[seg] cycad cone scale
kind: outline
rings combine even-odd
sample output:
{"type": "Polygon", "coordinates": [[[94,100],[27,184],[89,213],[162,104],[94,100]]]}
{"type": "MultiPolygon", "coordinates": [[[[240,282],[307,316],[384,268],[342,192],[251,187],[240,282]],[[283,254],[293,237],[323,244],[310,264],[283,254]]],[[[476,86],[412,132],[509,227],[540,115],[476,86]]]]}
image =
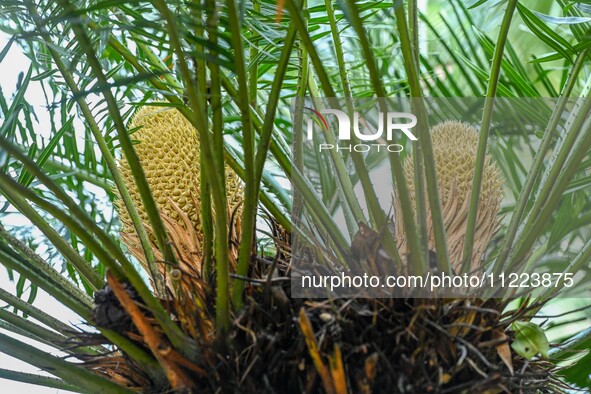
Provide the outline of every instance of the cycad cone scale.
{"type": "MultiPolygon", "coordinates": [[[[447,121],[431,127],[431,137],[436,167],[438,186],[448,244],[451,265],[457,273],[461,265],[472,184],[476,159],[478,140],[478,131],[467,123],[447,121]]],[[[503,194],[502,188],[503,182],[500,171],[492,157],[487,152],[482,177],[482,184],[479,200],[471,269],[478,269],[481,257],[492,238],[497,231],[500,223],[498,215],[503,194]]],[[[415,205],[415,171],[412,157],[408,157],[404,164],[405,176],[413,205],[415,205]]],[[[406,238],[402,224],[400,205],[396,204],[395,209],[397,242],[402,253],[408,253],[406,238]]],[[[435,241],[429,207],[427,213],[427,222],[429,242],[429,249],[435,250],[435,241]]]]}

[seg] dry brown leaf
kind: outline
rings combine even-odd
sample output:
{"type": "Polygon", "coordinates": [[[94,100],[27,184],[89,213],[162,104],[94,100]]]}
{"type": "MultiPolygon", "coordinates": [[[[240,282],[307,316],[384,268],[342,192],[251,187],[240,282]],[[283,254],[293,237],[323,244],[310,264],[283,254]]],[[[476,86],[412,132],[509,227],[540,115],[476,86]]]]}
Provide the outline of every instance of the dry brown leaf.
{"type": "MultiPolygon", "coordinates": [[[[108,273],[107,276],[107,282],[112,289],[121,305],[129,315],[134,324],[140,333],[144,342],[151,351],[164,371],[172,388],[184,390],[194,388],[194,382],[179,364],[179,360],[183,358],[173,349],[165,341],[157,330],[150,323],[147,317],[143,314],[138,306],[131,298],[121,284],[115,277],[108,273]]],[[[205,371],[201,370],[198,366],[194,366],[193,371],[204,375],[205,371]]],[[[189,361],[183,360],[182,366],[186,367],[189,361]]]]}
{"type": "Polygon", "coordinates": [[[458,336],[462,337],[466,335],[470,330],[469,326],[473,324],[476,317],[476,311],[471,311],[462,315],[454,321],[448,331],[451,336],[458,336]]]}
{"type": "Polygon", "coordinates": [[[312,326],[305,312],[304,308],[301,307],[298,320],[301,330],[308,348],[309,353],[316,369],[321,378],[325,390],[327,394],[336,394],[335,386],[328,368],[326,366],[322,360],[318,347],[312,326]]]}
{"type": "MultiPolygon", "coordinates": [[[[497,353],[501,359],[507,367],[512,375],[514,374],[514,370],[512,362],[512,356],[511,349],[509,345],[508,341],[506,341],[496,346],[497,353]]],[[[500,340],[507,340],[507,335],[503,331],[497,330],[493,330],[493,338],[500,340]]]]}
{"type": "Polygon", "coordinates": [[[329,365],[334,387],[337,394],[348,394],[346,375],[342,358],[342,354],[339,346],[335,345],[334,349],[334,353],[329,358],[329,365]]]}

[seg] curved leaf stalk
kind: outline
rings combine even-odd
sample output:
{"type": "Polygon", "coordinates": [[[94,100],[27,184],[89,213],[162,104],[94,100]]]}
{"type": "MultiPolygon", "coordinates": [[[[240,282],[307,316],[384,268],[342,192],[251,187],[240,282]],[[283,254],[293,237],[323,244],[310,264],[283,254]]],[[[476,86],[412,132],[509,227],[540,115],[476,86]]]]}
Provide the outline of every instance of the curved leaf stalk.
{"type": "MultiPolygon", "coordinates": [[[[200,202],[201,220],[203,239],[203,248],[202,275],[206,278],[213,272],[214,258],[214,236],[213,213],[211,195],[211,186],[205,172],[201,171],[199,175],[200,179],[200,202]]],[[[205,59],[201,56],[196,56],[194,60],[196,64],[196,85],[199,101],[199,105],[207,114],[208,110],[207,75],[207,65],[205,59]]],[[[199,1],[191,1],[191,12],[195,26],[194,31],[196,37],[204,37],[205,30],[204,26],[205,22],[205,17],[203,7],[199,1]]],[[[202,43],[197,43],[195,49],[199,53],[205,53],[205,47],[202,43]]],[[[200,168],[207,168],[207,164],[204,155],[200,155],[200,168]]],[[[205,128],[209,130],[209,117],[203,119],[205,128]]],[[[174,80],[179,87],[181,85],[172,74],[168,74],[169,78],[174,80]]],[[[165,68],[164,64],[160,61],[159,68],[165,68]]],[[[151,50],[149,50],[150,54],[160,60],[151,50]]]]}
{"type": "MultiPolygon", "coordinates": [[[[318,204],[318,198],[315,194],[314,189],[297,168],[293,168],[293,164],[289,156],[276,141],[272,139],[270,143],[270,150],[279,165],[284,172],[292,176],[290,180],[301,193],[303,198],[307,201],[313,202],[309,205],[309,209],[313,210],[330,234],[336,234],[335,243],[341,251],[346,251],[349,247],[345,238],[340,234],[340,230],[323,204],[318,204]]],[[[232,98],[236,101],[236,93],[235,89],[230,83],[228,77],[221,73],[224,88],[232,98]]],[[[255,129],[261,132],[263,122],[258,114],[251,109],[252,119],[255,129]]],[[[288,220],[288,227],[284,226],[287,232],[292,230],[291,224],[288,220]]]]}
{"type": "MultiPolygon", "coordinates": [[[[409,267],[409,272],[420,274],[427,271],[425,256],[421,253],[418,236],[408,189],[405,178],[401,159],[398,154],[388,155],[392,173],[392,180],[397,189],[397,193],[403,212],[403,222],[413,262],[409,267]]],[[[348,14],[350,22],[358,36],[372,84],[378,98],[385,99],[387,95],[380,78],[374,56],[371,50],[367,35],[363,26],[357,6],[354,1],[348,1],[349,12],[348,14]]],[[[399,270],[403,263],[390,232],[387,232],[386,246],[390,245],[388,252],[392,255],[399,270]]],[[[385,113],[384,103],[382,99],[380,102],[381,111],[385,113]]]]}
{"type": "MultiPolygon", "coordinates": [[[[76,203],[39,168],[32,160],[6,141],[0,138],[0,146],[20,160],[26,168],[63,202],[85,227],[81,228],[76,224],[72,224],[71,219],[60,216],[65,224],[69,224],[71,231],[74,227],[86,237],[85,229],[92,231],[103,244],[107,245],[108,249],[114,256],[128,270],[133,267],[119,247],[110,236],[101,230],[76,203]]],[[[125,337],[106,329],[98,327],[102,334],[110,340],[132,358],[144,365],[149,375],[157,382],[161,381],[165,378],[159,365],[125,337]]],[[[40,258],[11,236],[0,225],[0,236],[10,240],[20,252],[26,255],[31,255],[41,268],[46,264],[40,258]]],[[[58,274],[50,271],[57,278],[56,282],[60,288],[71,288],[71,292],[75,294],[80,291],[58,274]]],[[[38,202],[39,197],[25,189],[24,196],[32,196],[38,202]]],[[[107,252],[103,251],[101,257],[106,261],[111,262],[107,252]]],[[[71,329],[63,326],[55,328],[59,332],[64,332],[71,329]]],[[[60,209],[52,208],[49,212],[55,212],[59,215],[64,214],[60,209]]],[[[43,315],[38,316],[34,313],[30,313],[40,321],[44,322],[43,315]]],[[[33,306],[21,301],[20,306],[34,308],[33,306]]],[[[91,236],[90,246],[97,248],[91,236]]],[[[42,288],[48,285],[47,281],[42,280],[42,288]]],[[[41,206],[45,206],[49,203],[41,200],[41,206]]],[[[92,307],[92,300],[88,299],[87,304],[92,307]]],[[[15,189],[23,188],[15,184],[15,189]]],[[[45,288],[51,295],[51,290],[45,288]]],[[[35,313],[44,313],[40,310],[35,313]]],[[[112,265],[108,262],[107,267],[112,265]]],[[[7,296],[16,297],[7,294],[7,296]]],[[[87,238],[83,239],[88,242],[87,238]]]]}
{"type": "MultiPolygon", "coordinates": [[[[165,2],[161,0],[154,0],[153,3],[164,18],[171,42],[172,49],[177,55],[180,70],[187,92],[192,112],[188,117],[198,131],[207,166],[201,170],[207,174],[213,197],[214,206],[217,213],[215,223],[215,234],[216,286],[216,321],[220,334],[224,335],[229,328],[229,262],[227,252],[228,242],[226,208],[226,203],[223,146],[219,147],[215,140],[216,136],[216,111],[215,104],[212,103],[214,116],[214,130],[213,141],[211,141],[209,133],[204,124],[205,113],[203,108],[199,106],[199,98],[183,51],[175,21],[165,2]]],[[[207,6],[208,12],[216,13],[215,4],[209,2],[207,6]]],[[[212,102],[218,93],[212,80],[212,102]]]]}
{"type": "Polygon", "coordinates": [[[582,69],[587,57],[589,53],[589,48],[579,53],[572,67],[559,99],[554,108],[552,115],[546,128],[532,165],[527,175],[527,177],[519,196],[498,256],[494,266],[494,273],[498,274],[502,271],[511,250],[516,235],[536,180],[543,166],[546,159],[546,155],[554,136],[564,110],[570,98],[570,95],[577,83],[577,78],[582,69]]]}
{"type": "MultiPolygon", "coordinates": [[[[146,212],[150,220],[150,224],[155,235],[158,246],[162,252],[165,260],[171,264],[177,264],[176,259],[156,206],[140,163],[124,124],[114,96],[108,87],[109,85],[100,63],[95,54],[91,43],[85,31],[80,24],[84,16],[74,9],[68,0],[60,0],[60,4],[64,9],[66,15],[70,15],[73,21],[72,28],[81,48],[85,51],[88,63],[98,81],[99,86],[105,87],[102,91],[110,114],[116,127],[121,145],[131,169],[146,212]]],[[[115,266],[114,274],[121,278],[127,277],[140,296],[151,309],[166,335],[175,347],[186,356],[192,358],[199,352],[195,343],[185,336],[144,283],[141,277],[133,267],[127,267],[123,270],[115,266]]]]}
{"type": "MultiPolygon", "coordinates": [[[[134,271],[127,274],[135,276],[141,281],[141,279],[130,262],[126,260],[121,261],[121,266],[117,265],[113,257],[91,235],[86,232],[84,227],[70,217],[64,212],[39,196],[15,182],[10,180],[8,176],[0,174],[0,189],[4,190],[7,184],[16,192],[10,197],[17,200],[18,205],[25,215],[30,214],[32,207],[23,200],[19,201],[20,195],[32,201],[66,225],[73,233],[77,235],[105,266],[112,270],[113,274],[121,278],[125,278],[128,271],[134,271]]],[[[148,291],[149,297],[151,294],[143,282],[139,282],[143,285],[143,289],[139,289],[138,292],[142,291],[148,291]]],[[[115,250],[113,253],[117,254],[115,250]]],[[[152,297],[152,299],[158,301],[152,297]]]]}
{"type": "MultiPolygon", "coordinates": [[[[87,212],[83,209],[60,187],[31,159],[17,148],[1,137],[0,138],[0,146],[10,154],[20,161],[29,172],[33,175],[59,199],[69,210],[72,215],[83,227],[83,237],[89,232],[95,235],[104,245],[103,254],[112,255],[119,261],[128,266],[131,264],[117,243],[106,233],[89,217],[87,212]]],[[[24,188],[26,194],[31,195],[34,201],[42,200],[42,204],[48,204],[39,196],[24,188]]],[[[66,214],[57,208],[53,208],[52,211],[57,211],[57,215],[66,214]]],[[[23,187],[15,183],[15,188],[23,188],[23,187]]],[[[91,242],[95,245],[94,240],[91,236],[91,242]]]]}
{"type": "Polygon", "coordinates": [[[0,174],[0,191],[8,200],[13,205],[24,215],[36,225],[39,229],[51,242],[64,257],[68,261],[77,269],[81,277],[85,279],[94,290],[101,289],[105,283],[99,275],[72,247],[65,239],[61,237],[57,231],[53,229],[45,219],[30,205],[25,201],[20,192],[24,188],[20,188],[18,193],[16,187],[18,185],[15,181],[9,182],[12,180],[8,175],[0,174]]]}
{"type": "MultiPolygon", "coordinates": [[[[267,102],[264,122],[261,130],[259,143],[257,147],[256,155],[253,170],[253,191],[255,198],[255,209],[249,213],[252,217],[253,224],[252,228],[254,229],[254,222],[256,219],[256,212],[257,198],[259,194],[261,181],[268,152],[274,126],[274,122],[283,82],[289,63],[290,58],[295,40],[296,31],[294,27],[290,26],[287,33],[272,85],[267,102]]],[[[243,240],[239,252],[239,257],[237,271],[237,275],[242,276],[247,275],[250,262],[252,246],[247,246],[243,240]]],[[[236,309],[240,309],[242,305],[242,295],[244,284],[243,280],[239,280],[234,283],[233,292],[233,302],[236,309]]],[[[256,79],[251,81],[256,85],[256,79]]],[[[252,84],[250,89],[255,89],[252,84]]]]}
{"type": "Polygon", "coordinates": [[[61,379],[50,377],[15,371],[3,369],[0,369],[0,378],[25,383],[62,390],[77,391],[79,388],[61,379]]]}
{"type": "Polygon", "coordinates": [[[34,340],[38,339],[33,335],[22,329],[13,325],[13,324],[7,322],[2,320],[0,320],[0,329],[19,335],[20,335],[26,338],[34,340]]]}
{"type": "Polygon", "coordinates": [[[20,360],[33,365],[52,374],[77,387],[83,391],[104,394],[129,394],[131,392],[115,383],[71,362],[66,361],[59,357],[53,356],[32,346],[12,338],[4,334],[0,333],[0,352],[7,354],[20,360]]]}
{"type": "MultiPolygon", "coordinates": [[[[0,173],[0,190],[4,192],[11,187],[11,192],[7,192],[13,199],[16,196],[23,197],[31,201],[63,223],[65,226],[85,244],[105,266],[114,270],[121,270],[116,264],[115,259],[106,248],[105,248],[91,235],[87,232],[85,227],[62,210],[45,199],[19,184],[6,175],[0,173]]],[[[24,200],[15,199],[16,206],[23,210],[23,214],[28,215],[35,210],[24,200]]],[[[98,276],[91,266],[74,251],[74,254],[84,261],[84,269],[91,270],[98,276]]],[[[62,238],[58,234],[58,238],[67,245],[70,245],[62,238]]],[[[125,266],[132,266],[127,260],[125,266]]],[[[117,254],[114,250],[110,252],[117,254]]],[[[54,243],[54,238],[50,240],[54,243]]],[[[74,265],[79,270],[81,269],[74,265]]]]}
{"type": "MultiPolygon", "coordinates": [[[[375,190],[371,182],[367,168],[365,165],[362,154],[353,150],[351,156],[363,190],[364,196],[368,206],[370,221],[376,229],[380,229],[387,224],[387,218],[386,214],[380,206],[375,190]]],[[[347,111],[351,117],[355,110],[353,100],[353,96],[349,81],[340,35],[333,6],[331,0],[325,0],[325,4],[338,66],[343,91],[346,101],[347,111]]],[[[355,134],[352,132],[351,145],[355,145],[359,142],[355,134]]]]}
{"type": "Polygon", "coordinates": [[[95,349],[85,348],[76,348],[76,351],[72,351],[72,343],[66,343],[68,338],[56,332],[41,326],[18,315],[1,308],[0,309],[0,320],[8,323],[13,326],[18,328],[21,332],[26,333],[26,336],[42,343],[70,354],[75,354],[76,352],[89,354],[101,354],[95,349]]]}
{"type": "MultiPolygon", "coordinates": [[[[529,219],[524,226],[522,234],[516,246],[515,251],[509,258],[509,267],[520,262],[530,249],[544,229],[544,225],[552,218],[552,212],[556,205],[560,200],[570,181],[579,169],[580,164],[585,158],[591,145],[591,119],[588,114],[591,109],[591,99],[587,99],[586,111],[581,112],[579,117],[580,122],[575,122],[570,133],[565,140],[564,148],[568,145],[566,140],[573,134],[580,134],[581,138],[567,154],[568,159],[564,165],[564,169],[557,176],[555,182],[549,182],[545,183],[537,200],[534,206],[530,212],[529,219]],[[543,199],[543,204],[537,202],[543,199]]],[[[562,167],[558,164],[552,167],[562,167]]]]}
{"type": "Polygon", "coordinates": [[[0,254],[3,265],[20,273],[37,286],[45,291],[67,307],[84,318],[89,318],[93,303],[91,298],[69,282],[35,253],[25,245],[8,234],[4,228],[0,225],[0,236],[8,242],[14,249],[7,248],[6,244],[0,243],[0,254]]]}
{"type": "MultiPolygon", "coordinates": [[[[69,299],[70,295],[67,291],[63,291],[56,283],[50,282],[51,278],[46,276],[42,273],[35,270],[28,261],[24,261],[17,256],[15,256],[13,251],[9,249],[5,249],[4,245],[0,244],[0,256],[5,267],[18,272],[25,277],[32,283],[48,292],[52,296],[67,307],[84,318],[89,318],[91,312],[91,308],[80,301],[75,299],[69,299]]],[[[54,274],[58,274],[56,271],[54,274]]]]}
{"type": "Polygon", "coordinates": [[[110,115],[117,131],[122,150],[128,162],[141,198],[158,246],[164,256],[164,260],[173,265],[178,264],[167,236],[163,223],[152,195],[139,159],[134,149],[133,144],[124,124],[117,102],[110,89],[109,84],[89,38],[81,24],[81,20],[85,15],[71,5],[68,0],[59,0],[60,4],[64,9],[66,16],[70,16],[72,21],[71,25],[75,36],[86,55],[88,63],[97,80],[106,103],[110,115]]]}
{"type": "MultiPolygon", "coordinates": [[[[255,86],[248,86],[248,77],[240,29],[241,23],[236,5],[234,0],[227,0],[226,4],[230,25],[236,27],[231,30],[231,43],[234,53],[236,79],[238,83],[238,92],[239,96],[238,105],[240,112],[242,127],[245,182],[245,190],[242,217],[242,238],[239,248],[237,275],[242,277],[247,276],[255,242],[255,232],[258,202],[258,188],[260,180],[255,180],[255,137],[250,114],[251,101],[255,100],[252,106],[256,108],[256,92],[258,68],[255,58],[250,59],[251,72],[250,77],[255,86]]],[[[238,310],[242,305],[242,292],[244,285],[244,280],[238,279],[234,282],[233,293],[233,301],[238,302],[235,306],[238,310]]],[[[252,42],[251,50],[256,51],[256,45],[252,42]]],[[[260,3],[255,2],[258,6],[260,9],[260,3]]]]}
{"type": "Polygon", "coordinates": [[[15,308],[39,321],[55,331],[64,333],[72,330],[73,328],[37,308],[31,304],[13,295],[5,290],[0,288],[0,299],[15,308]]]}
{"type": "Polygon", "coordinates": [[[46,44],[47,49],[69,88],[73,94],[78,105],[96,141],[103,158],[108,167],[117,188],[131,219],[143,249],[147,264],[156,287],[161,293],[163,290],[163,280],[155,261],[154,253],[145,228],[118,169],[116,163],[97,123],[94,118],[90,109],[76,83],[69,69],[62,60],[60,54],[52,47],[49,33],[44,26],[38,13],[37,8],[31,1],[27,1],[27,9],[32,16],[36,26],[46,44]]]}
{"type": "MultiPolygon", "coordinates": [[[[416,211],[417,225],[421,243],[421,247],[425,254],[426,261],[428,261],[428,241],[429,243],[427,224],[427,203],[426,203],[423,159],[423,152],[420,144],[416,144],[413,148],[413,166],[415,170],[414,177],[415,191],[416,211]]],[[[409,33],[411,40],[411,47],[414,58],[414,62],[419,68],[420,60],[419,31],[418,18],[419,10],[417,0],[409,0],[408,6],[409,8],[409,33]]],[[[426,119],[421,119],[422,123],[426,119]]]]}
{"type": "Polygon", "coordinates": [[[487,147],[487,143],[494,106],[494,98],[496,95],[500,76],[504,50],[508,35],[513,15],[518,2],[517,0],[509,0],[505,12],[496,43],[493,57],[487,89],[485,105],[482,118],[476,157],[474,175],[470,198],[470,208],[468,213],[463,253],[462,272],[468,272],[472,263],[472,256],[481,185],[487,147]]]}

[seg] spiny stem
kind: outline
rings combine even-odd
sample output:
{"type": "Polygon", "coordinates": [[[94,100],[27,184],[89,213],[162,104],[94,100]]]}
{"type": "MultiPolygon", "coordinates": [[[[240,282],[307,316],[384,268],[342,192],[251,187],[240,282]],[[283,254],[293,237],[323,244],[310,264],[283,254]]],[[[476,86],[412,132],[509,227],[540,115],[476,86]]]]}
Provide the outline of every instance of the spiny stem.
{"type": "Polygon", "coordinates": [[[108,394],[127,394],[132,392],[125,388],[79,365],[64,360],[59,357],[51,355],[32,346],[0,333],[0,352],[4,353],[44,370],[80,388],[84,388],[84,391],[108,394]]]}
{"type": "MultiPolygon", "coordinates": [[[[381,229],[387,224],[387,217],[385,212],[380,206],[374,187],[369,176],[369,172],[365,164],[362,154],[352,149],[351,156],[355,169],[360,181],[368,208],[370,221],[376,229],[381,229]]],[[[325,4],[338,66],[342,86],[349,116],[352,117],[355,110],[353,99],[353,95],[349,80],[344,54],[341,42],[341,38],[332,2],[332,0],[325,0],[325,4]]],[[[359,141],[355,133],[352,132],[350,144],[355,146],[359,141]]]]}
{"type": "MultiPolygon", "coordinates": [[[[254,165],[253,184],[254,188],[253,192],[256,199],[258,196],[265,163],[267,159],[267,154],[272,137],[275,117],[285,74],[286,74],[292,50],[295,40],[296,31],[294,27],[290,26],[283,45],[284,45],[274,78],[268,100],[264,122],[261,130],[259,143],[257,149],[254,165]]],[[[239,258],[237,272],[238,276],[246,276],[250,262],[252,246],[245,245],[244,238],[239,251],[239,258]]],[[[244,286],[244,282],[239,280],[234,283],[233,294],[233,302],[236,310],[241,308],[243,299],[242,294],[244,286]]],[[[256,217],[256,209],[250,212],[253,230],[256,217]]]]}
{"type": "MultiPolygon", "coordinates": [[[[7,199],[12,204],[24,215],[36,225],[39,229],[63,256],[68,261],[74,266],[81,276],[88,282],[92,289],[97,290],[103,288],[105,283],[100,276],[85,259],[81,257],[67,241],[29,204],[28,204],[23,196],[22,191],[28,190],[21,186],[22,190],[17,190],[15,186],[20,185],[5,174],[0,174],[0,191],[7,199]]],[[[30,192],[41,200],[43,199],[36,194],[30,192]]]]}
{"type": "MultiPolygon", "coordinates": [[[[153,3],[164,18],[173,50],[177,56],[182,77],[187,90],[187,94],[192,112],[188,114],[188,118],[199,133],[202,149],[201,153],[205,156],[207,167],[200,169],[207,174],[213,197],[214,206],[216,211],[215,230],[216,289],[216,323],[220,334],[224,335],[229,329],[229,264],[227,252],[228,242],[226,208],[225,179],[224,171],[223,152],[215,142],[215,132],[214,141],[210,140],[209,132],[204,124],[205,113],[203,108],[199,106],[199,97],[184,54],[174,17],[163,0],[154,0],[153,3]]],[[[216,10],[215,3],[209,2],[206,6],[209,13],[213,12],[215,17],[216,10]]],[[[214,108],[214,129],[216,126],[216,115],[221,109],[214,108]]],[[[212,84],[212,107],[214,98],[217,93],[212,84]]]]}
{"type": "MultiPolygon", "coordinates": [[[[425,258],[421,252],[418,240],[418,235],[414,218],[410,196],[403,169],[402,161],[399,155],[395,154],[389,154],[389,160],[392,172],[392,181],[397,190],[397,195],[403,210],[403,220],[405,232],[407,236],[411,255],[414,263],[409,268],[416,273],[420,274],[426,271],[427,267],[425,258]]],[[[350,17],[351,23],[360,41],[367,67],[373,87],[379,100],[380,109],[382,113],[387,112],[384,106],[384,101],[387,96],[382,82],[380,78],[374,56],[355,1],[350,0],[347,3],[350,9],[350,17]]],[[[387,230],[386,235],[386,244],[388,251],[394,259],[398,273],[403,263],[391,233],[387,230]]]]}
{"type": "Polygon", "coordinates": [[[539,173],[543,166],[546,159],[546,155],[555,134],[556,129],[561,119],[564,110],[570,98],[570,95],[577,83],[577,77],[582,69],[589,53],[590,49],[586,49],[579,54],[572,67],[559,99],[555,106],[550,120],[546,128],[541,142],[525,182],[519,196],[498,256],[494,268],[494,272],[497,273],[501,272],[508,257],[532,191],[539,173]]]}
{"type": "MultiPolygon", "coordinates": [[[[423,164],[424,159],[421,144],[414,144],[413,151],[414,180],[415,188],[416,212],[417,223],[421,246],[425,255],[425,259],[428,260],[429,249],[428,242],[429,242],[427,224],[427,206],[425,192],[424,167],[423,164]]],[[[408,6],[409,8],[409,34],[411,38],[411,47],[415,64],[419,65],[420,51],[419,42],[418,7],[417,0],[409,0],[408,6]]],[[[420,127],[428,127],[428,125],[423,123],[424,119],[421,119],[420,127]]]]}
{"type": "MultiPolygon", "coordinates": [[[[417,99],[412,102],[416,104],[414,108],[417,113],[419,124],[423,126],[418,128],[419,139],[419,143],[423,152],[423,159],[425,167],[425,175],[435,243],[438,267],[445,272],[451,272],[447,245],[446,232],[444,224],[438,187],[436,165],[428,126],[427,115],[423,100],[423,95],[420,83],[418,71],[418,65],[415,63],[403,5],[403,1],[396,1],[394,6],[402,53],[412,98],[413,97],[417,99]]],[[[407,232],[407,239],[412,239],[407,232]]],[[[425,261],[421,267],[426,267],[425,261]]],[[[426,257],[418,251],[421,256],[426,257]]]]}
{"type": "Polygon", "coordinates": [[[62,379],[50,377],[15,371],[4,369],[0,369],[0,378],[25,383],[58,389],[65,390],[74,391],[74,392],[80,389],[76,386],[71,384],[62,379]]]}
{"type": "MultiPolygon", "coordinates": [[[[207,278],[213,270],[214,258],[214,235],[213,214],[211,194],[211,187],[206,172],[201,170],[199,175],[200,179],[200,199],[201,225],[203,236],[203,254],[202,271],[203,277],[207,278]]],[[[199,106],[203,108],[205,113],[208,113],[207,68],[207,63],[203,57],[198,57],[193,60],[196,62],[196,87],[198,94],[199,102],[199,106]]],[[[205,31],[204,27],[205,21],[203,8],[200,2],[193,0],[191,9],[192,15],[195,20],[195,37],[201,37],[205,36],[205,31]]],[[[196,51],[199,53],[205,53],[206,47],[200,42],[196,42],[196,51]]],[[[200,169],[208,168],[208,163],[206,163],[205,155],[200,155],[200,169]]],[[[205,128],[209,130],[209,118],[205,117],[203,121],[205,128]]],[[[171,75],[171,79],[177,79],[171,75]]]]}
{"type": "MultiPolygon", "coordinates": [[[[247,276],[253,251],[258,201],[258,183],[255,179],[255,138],[250,113],[250,101],[256,104],[257,65],[252,57],[250,66],[255,75],[251,75],[251,81],[256,85],[249,90],[240,26],[241,25],[235,0],[228,0],[226,4],[230,25],[237,27],[231,30],[231,43],[234,51],[235,69],[239,97],[238,104],[241,115],[243,144],[245,183],[244,201],[242,215],[242,239],[240,243],[239,250],[237,273],[240,276],[247,276]]],[[[233,293],[233,299],[236,303],[236,308],[241,307],[244,282],[239,280],[234,284],[233,293]]],[[[252,47],[256,47],[253,42],[252,47]]]]}
{"type": "Polygon", "coordinates": [[[10,305],[44,324],[55,331],[65,333],[73,329],[66,324],[52,316],[42,311],[31,304],[13,295],[5,290],[0,288],[0,299],[10,305]]]}
{"type": "Polygon", "coordinates": [[[10,249],[7,245],[0,243],[0,253],[3,265],[18,272],[29,279],[32,283],[43,289],[53,297],[67,307],[84,318],[89,318],[93,303],[91,298],[71,283],[26,245],[12,236],[5,228],[0,225],[0,238],[4,239],[14,250],[10,249]]]}

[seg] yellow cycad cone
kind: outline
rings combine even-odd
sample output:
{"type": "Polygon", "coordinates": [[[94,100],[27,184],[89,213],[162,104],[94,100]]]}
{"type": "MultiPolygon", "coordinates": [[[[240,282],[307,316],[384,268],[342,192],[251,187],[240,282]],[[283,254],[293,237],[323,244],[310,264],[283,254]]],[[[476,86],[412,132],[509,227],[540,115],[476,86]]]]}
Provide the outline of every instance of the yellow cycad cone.
{"type": "MultiPolygon", "coordinates": [[[[164,219],[164,223],[177,252],[184,261],[183,255],[192,256],[190,264],[200,265],[203,238],[200,205],[200,150],[198,133],[180,112],[173,108],[152,107],[148,106],[140,109],[135,115],[129,127],[133,131],[132,138],[136,143],[134,147],[145,173],[146,178],[157,206],[164,219]]],[[[243,185],[241,179],[227,166],[225,173],[228,199],[228,215],[233,216],[231,236],[235,237],[240,235],[240,204],[242,203],[243,185]]],[[[124,240],[134,255],[145,265],[144,257],[129,215],[122,201],[118,199],[116,207],[123,225],[122,231],[124,240]]],[[[127,161],[123,158],[118,161],[120,172],[143,222],[151,233],[147,215],[127,161]]],[[[161,257],[161,252],[155,249],[156,259],[161,257]]]]}
{"type": "MultiPolygon", "coordinates": [[[[461,265],[464,242],[478,143],[478,131],[467,123],[447,121],[432,127],[431,133],[432,143],[436,166],[438,185],[452,268],[458,271],[461,265]]],[[[485,158],[479,201],[471,269],[476,269],[479,265],[481,257],[490,241],[498,229],[500,222],[498,215],[503,194],[502,188],[503,182],[500,171],[492,157],[488,153],[485,158]]],[[[402,253],[408,253],[406,238],[400,218],[402,213],[398,202],[395,209],[397,240],[402,253]]],[[[413,160],[410,156],[404,163],[405,176],[414,207],[415,201],[414,166],[413,160]]],[[[435,250],[435,242],[429,207],[427,213],[429,244],[431,250],[435,250]]]]}
{"type": "MultiPolygon", "coordinates": [[[[198,213],[199,207],[199,143],[197,133],[187,120],[175,109],[166,109],[155,107],[143,107],[135,115],[128,129],[132,130],[139,127],[130,137],[137,142],[134,147],[144,171],[152,193],[159,210],[174,219],[178,219],[178,214],[171,204],[174,203],[188,216],[196,229],[201,227],[198,213]]],[[[138,190],[134,182],[132,173],[126,160],[122,159],[118,162],[120,172],[143,222],[148,224],[148,218],[143,206],[138,190]]],[[[127,211],[120,200],[118,206],[119,217],[123,224],[123,232],[133,232],[133,227],[127,211]]]]}

